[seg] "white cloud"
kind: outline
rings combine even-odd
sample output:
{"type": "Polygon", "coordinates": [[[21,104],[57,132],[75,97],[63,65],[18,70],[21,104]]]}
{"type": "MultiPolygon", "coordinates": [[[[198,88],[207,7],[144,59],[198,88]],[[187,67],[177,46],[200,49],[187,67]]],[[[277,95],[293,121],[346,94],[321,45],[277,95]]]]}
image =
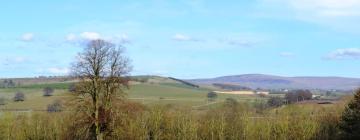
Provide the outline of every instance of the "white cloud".
{"type": "Polygon", "coordinates": [[[124,34],[115,35],[107,36],[100,35],[99,33],[95,32],[83,32],[77,35],[77,34],[70,33],[65,37],[66,41],[71,42],[80,42],[92,40],[101,39],[109,41],[113,43],[120,44],[126,44],[131,43],[131,40],[128,35],[124,34]]]}
{"type": "Polygon", "coordinates": [[[329,17],[335,17],[354,16],[359,16],[360,14],[360,1],[358,0],[287,0],[288,3],[298,12],[305,12],[316,16],[329,17]]]}
{"type": "Polygon", "coordinates": [[[76,41],[77,40],[77,36],[76,35],[71,33],[72,34],[68,34],[66,37],[66,40],[69,41],[76,41]]]}
{"type": "Polygon", "coordinates": [[[253,43],[250,42],[245,40],[241,40],[229,39],[231,40],[226,40],[226,42],[230,45],[241,47],[249,47],[253,46],[253,43]]]}
{"type": "Polygon", "coordinates": [[[193,38],[189,36],[182,34],[175,34],[172,38],[173,40],[180,41],[201,41],[199,39],[193,38]]]}
{"type": "Polygon", "coordinates": [[[20,63],[25,62],[26,59],[23,57],[15,57],[13,61],[17,63],[20,63]]]}
{"type": "Polygon", "coordinates": [[[188,36],[181,34],[175,34],[173,37],[174,40],[181,41],[188,41],[192,39],[188,36]]]}
{"type": "Polygon", "coordinates": [[[352,16],[360,16],[360,1],[358,0],[261,0],[261,2],[265,5],[274,5],[274,4],[283,8],[288,8],[293,10],[296,14],[305,16],[330,17],[352,16]]]}
{"type": "Polygon", "coordinates": [[[95,32],[84,32],[80,34],[80,37],[83,39],[88,40],[92,40],[101,39],[101,37],[99,33],[95,32]]]}
{"type": "Polygon", "coordinates": [[[21,40],[24,41],[32,41],[34,37],[34,34],[32,33],[26,33],[22,35],[21,40]]]}
{"type": "Polygon", "coordinates": [[[47,71],[53,74],[57,74],[62,75],[67,74],[71,71],[67,68],[63,68],[51,67],[53,68],[48,68],[47,71]]]}
{"type": "Polygon", "coordinates": [[[289,52],[282,52],[281,51],[280,56],[285,57],[293,57],[295,55],[293,53],[289,52]]]}
{"type": "Polygon", "coordinates": [[[111,41],[116,43],[123,44],[131,43],[131,40],[128,35],[124,34],[120,34],[122,35],[116,35],[110,39],[111,41]]]}
{"type": "Polygon", "coordinates": [[[360,23],[359,19],[360,17],[360,0],[260,0],[259,9],[259,15],[267,17],[286,18],[292,18],[303,21],[320,25],[335,30],[344,32],[359,33],[360,31],[360,27],[358,26],[360,23]]]}
{"type": "Polygon", "coordinates": [[[328,59],[342,59],[351,58],[356,59],[360,58],[360,48],[347,48],[343,49],[338,49],[330,53],[325,57],[328,59]]]}

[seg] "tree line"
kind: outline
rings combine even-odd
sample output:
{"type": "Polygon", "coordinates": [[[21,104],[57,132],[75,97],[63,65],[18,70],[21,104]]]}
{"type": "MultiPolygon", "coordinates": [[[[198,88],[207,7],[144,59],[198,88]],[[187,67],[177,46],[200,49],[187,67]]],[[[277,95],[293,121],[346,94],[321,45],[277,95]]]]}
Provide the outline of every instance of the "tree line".
{"type": "Polygon", "coordinates": [[[17,84],[11,79],[4,79],[6,80],[2,80],[0,83],[0,88],[11,88],[16,86],[17,84]]]}

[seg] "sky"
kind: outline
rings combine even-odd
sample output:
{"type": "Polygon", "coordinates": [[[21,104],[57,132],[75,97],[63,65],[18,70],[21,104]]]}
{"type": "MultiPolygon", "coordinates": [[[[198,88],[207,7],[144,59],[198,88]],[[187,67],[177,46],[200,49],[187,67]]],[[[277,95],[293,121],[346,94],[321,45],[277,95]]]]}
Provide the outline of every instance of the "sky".
{"type": "Polygon", "coordinates": [[[39,0],[30,1],[5,1],[0,6],[0,78],[67,75],[70,71],[70,66],[76,59],[76,55],[84,48],[81,42],[93,39],[104,39],[126,47],[126,55],[130,58],[133,69],[130,75],[151,75],[170,76],[185,79],[256,73],[286,76],[327,76],[360,77],[360,0],[225,0],[221,1],[215,0],[120,0],[63,0],[59,1],[39,0]]]}

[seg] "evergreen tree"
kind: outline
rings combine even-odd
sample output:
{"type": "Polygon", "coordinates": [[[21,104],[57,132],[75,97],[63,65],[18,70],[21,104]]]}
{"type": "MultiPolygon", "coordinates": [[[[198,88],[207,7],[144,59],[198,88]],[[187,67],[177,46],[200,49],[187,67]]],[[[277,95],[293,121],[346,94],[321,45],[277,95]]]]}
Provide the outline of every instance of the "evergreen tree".
{"type": "Polygon", "coordinates": [[[342,115],[342,119],[340,125],[340,127],[343,132],[344,137],[346,137],[346,139],[360,139],[360,89],[358,90],[357,90],[353,100],[348,104],[344,111],[342,115]]]}

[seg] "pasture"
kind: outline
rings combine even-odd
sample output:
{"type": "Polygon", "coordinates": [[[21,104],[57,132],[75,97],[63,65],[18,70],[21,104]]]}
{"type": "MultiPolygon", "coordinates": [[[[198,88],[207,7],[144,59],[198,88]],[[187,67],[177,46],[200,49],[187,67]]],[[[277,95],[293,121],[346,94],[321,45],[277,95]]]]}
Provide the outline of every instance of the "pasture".
{"type": "MultiPolygon", "coordinates": [[[[164,77],[140,77],[143,78],[147,78],[147,82],[140,82],[132,81],[129,89],[125,90],[126,96],[127,99],[147,105],[169,105],[188,106],[196,108],[199,107],[204,107],[223,102],[228,98],[232,98],[242,102],[254,102],[266,100],[266,97],[258,97],[257,95],[245,94],[219,94],[216,100],[212,102],[208,102],[207,93],[213,90],[214,88],[205,87],[195,88],[164,77]]],[[[0,109],[7,109],[14,110],[12,109],[41,110],[45,110],[48,104],[50,104],[56,100],[61,100],[66,103],[66,101],[71,100],[73,96],[67,91],[72,82],[64,81],[66,82],[56,82],[52,81],[51,83],[38,83],[32,84],[30,83],[12,88],[0,88],[0,97],[5,98],[6,100],[6,105],[0,106],[0,109]],[[16,92],[23,92],[25,95],[25,101],[19,102],[15,102],[12,100],[16,92]],[[46,87],[50,87],[55,89],[53,96],[47,97],[43,97],[43,89],[46,87]]]]}

